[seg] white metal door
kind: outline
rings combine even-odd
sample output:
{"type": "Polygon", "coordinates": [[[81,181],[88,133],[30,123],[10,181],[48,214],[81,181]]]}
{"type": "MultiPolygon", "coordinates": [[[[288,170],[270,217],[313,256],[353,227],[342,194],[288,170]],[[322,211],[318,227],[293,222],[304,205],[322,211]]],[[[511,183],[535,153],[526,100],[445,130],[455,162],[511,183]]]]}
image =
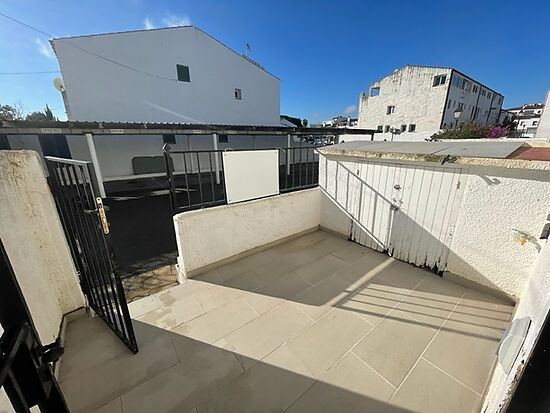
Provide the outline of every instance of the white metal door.
{"type": "Polygon", "coordinates": [[[444,270],[448,256],[450,240],[456,219],[456,213],[460,200],[460,185],[461,169],[454,167],[402,164],[386,162],[363,162],[356,164],[357,183],[354,198],[358,209],[352,221],[351,236],[354,241],[379,251],[387,251],[389,255],[406,262],[440,271],[444,270]]]}

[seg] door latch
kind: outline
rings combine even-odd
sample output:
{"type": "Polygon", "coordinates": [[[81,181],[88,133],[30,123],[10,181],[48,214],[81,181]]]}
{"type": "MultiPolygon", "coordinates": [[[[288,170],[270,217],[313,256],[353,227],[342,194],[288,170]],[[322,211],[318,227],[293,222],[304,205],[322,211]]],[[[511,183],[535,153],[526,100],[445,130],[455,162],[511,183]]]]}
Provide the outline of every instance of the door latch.
{"type": "Polygon", "coordinates": [[[102,227],[103,231],[105,235],[109,234],[110,230],[109,231],[109,226],[106,215],[104,206],[101,197],[97,197],[96,200],[97,208],[102,227]]]}

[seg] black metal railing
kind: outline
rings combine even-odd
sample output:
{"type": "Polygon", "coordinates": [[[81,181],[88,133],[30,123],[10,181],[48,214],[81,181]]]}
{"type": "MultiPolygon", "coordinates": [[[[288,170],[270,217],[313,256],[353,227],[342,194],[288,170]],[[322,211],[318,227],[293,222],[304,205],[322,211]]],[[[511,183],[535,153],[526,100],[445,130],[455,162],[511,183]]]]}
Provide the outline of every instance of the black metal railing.
{"type": "MultiPolygon", "coordinates": [[[[225,168],[223,160],[223,152],[234,149],[216,150],[196,150],[186,151],[172,150],[169,145],[164,145],[165,166],[172,209],[174,213],[227,204],[227,198],[225,184],[225,168]]],[[[315,150],[319,146],[311,145],[306,146],[286,148],[239,149],[235,151],[279,150],[279,188],[280,194],[314,187],[318,185],[318,155],[315,150]]],[[[252,175],[249,179],[255,179],[252,175]]]]}

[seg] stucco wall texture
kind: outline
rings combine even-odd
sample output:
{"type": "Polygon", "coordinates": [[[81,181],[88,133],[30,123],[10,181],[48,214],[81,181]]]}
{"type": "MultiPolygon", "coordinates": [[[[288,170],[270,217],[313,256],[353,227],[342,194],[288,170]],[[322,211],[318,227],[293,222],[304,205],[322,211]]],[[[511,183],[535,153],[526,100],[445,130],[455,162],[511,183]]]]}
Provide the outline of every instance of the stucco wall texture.
{"type": "Polygon", "coordinates": [[[550,210],[550,177],[547,171],[480,167],[469,166],[463,197],[451,243],[447,271],[518,298],[521,294],[541,247],[539,236],[550,210]]]}
{"type": "Polygon", "coordinates": [[[320,218],[320,209],[319,190],[314,188],[309,190],[301,191],[229,205],[182,213],[174,217],[178,247],[178,270],[181,275],[186,275],[198,269],[233,256],[319,226],[320,218]]]}
{"type": "Polygon", "coordinates": [[[84,301],[70,253],[57,212],[56,207],[45,178],[45,174],[38,154],[33,151],[0,151],[0,234],[12,266],[43,345],[49,343],[58,337],[60,323],[63,315],[84,305],[84,301]]]}

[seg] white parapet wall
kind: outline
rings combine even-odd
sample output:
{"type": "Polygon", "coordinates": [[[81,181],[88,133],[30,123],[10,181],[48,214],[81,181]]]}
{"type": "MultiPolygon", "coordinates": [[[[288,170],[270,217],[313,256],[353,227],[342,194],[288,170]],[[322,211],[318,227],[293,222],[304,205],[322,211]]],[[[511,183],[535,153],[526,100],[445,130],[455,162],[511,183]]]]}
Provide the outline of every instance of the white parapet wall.
{"type": "Polygon", "coordinates": [[[45,173],[38,153],[33,151],[0,151],[0,235],[42,343],[47,344],[57,338],[63,315],[84,305],[84,300],[57,210],[45,177],[45,173]]]}
{"type": "Polygon", "coordinates": [[[233,257],[306,231],[318,228],[320,221],[320,195],[318,187],[307,190],[299,191],[245,202],[177,214],[174,219],[178,249],[178,273],[181,283],[185,277],[192,277],[201,271],[233,257]]]}
{"type": "Polygon", "coordinates": [[[535,265],[521,296],[514,315],[514,321],[528,317],[531,322],[527,335],[518,355],[508,374],[499,362],[496,366],[486,395],[483,412],[498,412],[505,411],[506,404],[509,402],[514,389],[518,382],[540,334],[544,326],[544,322],[550,309],[550,244],[546,241],[541,240],[541,250],[535,265]]]}

